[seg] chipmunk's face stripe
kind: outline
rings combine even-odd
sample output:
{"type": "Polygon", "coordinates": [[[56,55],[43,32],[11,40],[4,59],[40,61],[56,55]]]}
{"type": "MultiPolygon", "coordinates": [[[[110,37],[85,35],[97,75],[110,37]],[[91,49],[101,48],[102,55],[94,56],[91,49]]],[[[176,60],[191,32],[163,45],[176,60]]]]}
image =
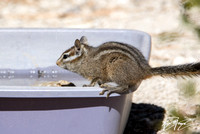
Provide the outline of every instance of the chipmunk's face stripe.
{"type": "Polygon", "coordinates": [[[61,57],[63,59],[63,63],[72,62],[77,60],[75,59],[79,59],[79,56],[80,58],[82,54],[80,50],[78,50],[74,47],[73,47],[69,49],[64,52],[61,57]]]}
{"type": "Polygon", "coordinates": [[[64,63],[69,62],[77,58],[79,56],[77,55],[76,55],[74,51],[70,52],[71,51],[68,52],[63,54],[62,57],[64,63]]]}
{"type": "Polygon", "coordinates": [[[74,46],[68,49],[64,52],[62,53],[67,53],[73,50],[74,50],[74,46]]]}

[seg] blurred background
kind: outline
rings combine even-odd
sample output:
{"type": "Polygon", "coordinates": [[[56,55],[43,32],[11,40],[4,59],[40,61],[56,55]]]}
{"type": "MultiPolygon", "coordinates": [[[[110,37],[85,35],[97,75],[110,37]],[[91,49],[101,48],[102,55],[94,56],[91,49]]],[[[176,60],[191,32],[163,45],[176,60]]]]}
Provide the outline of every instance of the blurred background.
{"type": "MultiPolygon", "coordinates": [[[[200,61],[200,7],[200,0],[155,0],[157,1],[149,0],[100,0],[56,0],[52,1],[48,0],[0,0],[0,27],[3,28],[98,28],[121,29],[131,29],[140,30],[149,33],[152,38],[152,49],[150,61],[150,65],[152,66],[173,65],[191,62],[200,61]]],[[[197,115],[194,117],[200,117],[197,113],[198,109],[195,107],[199,107],[200,97],[199,87],[200,79],[196,78],[181,80],[183,79],[167,79],[159,77],[150,79],[143,82],[138,90],[134,93],[133,102],[138,103],[142,102],[155,104],[163,107],[167,110],[167,115],[171,115],[170,109],[181,111],[180,113],[184,115],[197,115]],[[182,85],[186,84],[186,88],[188,83],[195,87],[193,95],[199,95],[195,98],[194,96],[188,98],[182,97],[182,85]]],[[[194,130],[200,130],[199,128],[200,120],[198,125],[194,124],[191,126],[195,126],[194,130]]]]}

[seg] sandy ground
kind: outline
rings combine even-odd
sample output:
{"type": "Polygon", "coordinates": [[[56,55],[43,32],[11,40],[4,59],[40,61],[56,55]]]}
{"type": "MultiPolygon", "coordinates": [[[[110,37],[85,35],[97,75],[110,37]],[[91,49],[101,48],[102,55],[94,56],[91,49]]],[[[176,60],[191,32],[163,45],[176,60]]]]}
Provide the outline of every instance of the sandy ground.
{"type": "MultiPolygon", "coordinates": [[[[54,1],[44,0],[5,0],[0,2],[0,26],[3,28],[29,27],[38,28],[103,28],[126,29],[135,29],[147,32],[152,36],[152,49],[150,61],[150,66],[174,65],[184,63],[199,61],[200,59],[200,44],[196,35],[187,27],[181,22],[180,11],[181,11],[180,2],[177,0],[158,0],[154,1],[146,0],[112,0],[108,1],[90,0],[79,0],[75,1],[71,0],[58,0],[54,1]]],[[[143,81],[138,90],[134,93],[133,102],[140,103],[140,102],[156,104],[163,107],[167,110],[173,105],[181,105],[188,102],[180,100],[178,84],[182,79],[169,79],[158,77],[156,77],[151,79],[143,81]]],[[[200,79],[195,78],[198,88],[200,79]]]]}

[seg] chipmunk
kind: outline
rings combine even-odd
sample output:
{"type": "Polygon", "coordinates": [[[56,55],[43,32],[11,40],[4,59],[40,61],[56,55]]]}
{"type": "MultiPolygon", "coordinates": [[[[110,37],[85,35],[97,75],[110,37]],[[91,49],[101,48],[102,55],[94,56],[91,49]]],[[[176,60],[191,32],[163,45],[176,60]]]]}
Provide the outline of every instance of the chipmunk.
{"type": "Polygon", "coordinates": [[[154,76],[163,76],[163,77],[167,76],[171,77],[184,76],[195,76],[200,75],[200,62],[196,63],[186,64],[174,66],[165,66],[152,68],[142,54],[138,49],[130,45],[124,43],[116,42],[108,42],[104,43],[97,47],[93,47],[89,45],[86,37],[82,36],[80,40],[78,39],[75,40],[74,46],[62,53],[62,54],[56,63],[59,67],[66,69],[79,74],[88,79],[92,82],[88,85],[83,86],[95,86],[97,82],[101,88],[105,88],[100,92],[100,96],[107,92],[107,98],[113,93],[123,94],[131,91],[135,91],[140,83],[144,80],[150,78],[154,76]],[[105,84],[109,82],[115,82],[118,86],[112,86],[105,84]]]}

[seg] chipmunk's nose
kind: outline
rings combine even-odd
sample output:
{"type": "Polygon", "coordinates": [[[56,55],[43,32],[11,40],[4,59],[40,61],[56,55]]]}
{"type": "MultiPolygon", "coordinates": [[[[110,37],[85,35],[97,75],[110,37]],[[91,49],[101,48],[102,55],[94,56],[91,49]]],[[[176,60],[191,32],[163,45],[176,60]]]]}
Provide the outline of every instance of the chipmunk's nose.
{"type": "Polygon", "coordinates": [[[56,61],[56,63],[59,67],[60,62],[58,61],[56,61]]]}

